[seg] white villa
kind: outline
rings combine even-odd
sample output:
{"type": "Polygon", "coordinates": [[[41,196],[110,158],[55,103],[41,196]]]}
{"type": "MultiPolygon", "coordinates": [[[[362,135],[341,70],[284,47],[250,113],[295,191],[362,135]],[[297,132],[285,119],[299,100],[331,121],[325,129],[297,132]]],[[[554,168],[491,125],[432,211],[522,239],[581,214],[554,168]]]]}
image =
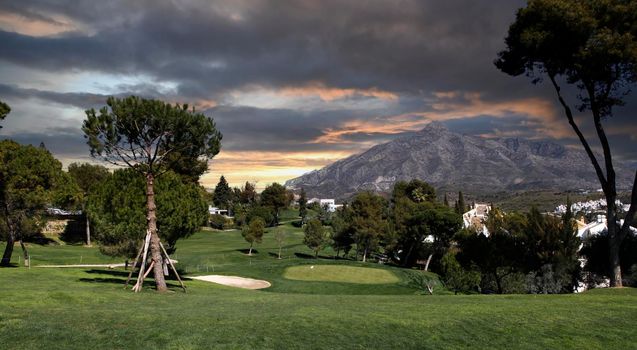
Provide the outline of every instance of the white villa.
{"type": "Polygon", "coordinates": [[[209,204],[208,210],[210,215],[222,215],[227,216],[228,212],[228,210],[217,208],[219,207],[214,207],[210,205],[209,204]]]}
{"type": "Polygon", "coordinates": [[[488,230],[484,224],[484,221],[491,209],[490,205],[486,204],[476,203],[469,211],[463,214],[463,224],[464,228],[468,228],[473,227],[483,234],[488,237],[489,235],[488,230]]]}
{"type": "Polygon", "coordinates": [[[325,208],[329,212],[335,212],[338,208],[342,207],[342,204],[336,204],[334,199],[325,199],[313,198],[307,201],[308,204],[315,203],[319,203],[320,207],[325,208]]]}

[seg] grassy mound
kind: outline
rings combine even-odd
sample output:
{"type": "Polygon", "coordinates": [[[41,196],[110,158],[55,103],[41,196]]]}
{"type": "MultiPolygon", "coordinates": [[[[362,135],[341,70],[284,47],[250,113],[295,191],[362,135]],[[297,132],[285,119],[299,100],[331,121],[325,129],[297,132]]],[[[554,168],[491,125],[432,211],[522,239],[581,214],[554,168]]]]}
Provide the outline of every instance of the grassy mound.
{"type": "Polygon", "coordinates": [[[303,281],[318,281],[348,283],[369,284],[390,284],[400,282],[400,279],[391,271],[384,269],[339,265],[303,265],[301,266],[295,266],[286,268],[283,276],[288,279],[303,281]]]}

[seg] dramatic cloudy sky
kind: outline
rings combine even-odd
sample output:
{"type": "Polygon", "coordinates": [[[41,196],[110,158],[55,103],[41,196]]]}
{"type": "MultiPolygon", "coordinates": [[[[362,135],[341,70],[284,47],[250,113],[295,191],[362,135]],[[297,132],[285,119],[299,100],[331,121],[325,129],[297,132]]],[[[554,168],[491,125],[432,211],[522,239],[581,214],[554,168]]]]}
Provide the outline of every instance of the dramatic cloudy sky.
{"type": "MultiPolygon", "coordinates": [[[[0,131],[0,138],[11,138],[24,143],[44,143],[64,163],[91,160],[80,129],[85,109],[103,106],[107,96],[138,95],[188,103],[214,118],[224,137],[221,153],[210,163],[210,172],[202,178],[203,185],[214,185],[222,173],[234,184],[257,180],[259,188],[270,182],[285,180],[396,137],[420,129],[433,120],[441,121],[454,131],[496,137],[526,137],[557,140],[566,145],[578,146],[548,84],[532,85],[527,77],[508,77],[494,68],[493,62],[517,8],[524,5],[524,1],[500,0],[290,1],[240,0],[218,1],[90,1],[0,1],[0,98],[13,108],[0,131]]],[[[637,98],[634,93],[626,105],[606,123],[619,163],[637,161],[637,98]]],[[[586,118],[579,119],[590,134],[586,118]]]]}

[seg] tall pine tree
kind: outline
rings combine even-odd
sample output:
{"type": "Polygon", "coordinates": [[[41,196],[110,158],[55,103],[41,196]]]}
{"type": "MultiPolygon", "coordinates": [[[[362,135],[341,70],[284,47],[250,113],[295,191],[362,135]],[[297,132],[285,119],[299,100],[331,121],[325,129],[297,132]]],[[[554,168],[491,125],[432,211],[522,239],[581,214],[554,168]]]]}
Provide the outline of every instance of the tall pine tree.
{"type": "Polygon", "coordinates": [[[222,175],[214,191],[214,202],[219,208],[227,210],[231,208],[231,205],[234,194],[233,190],[229,187],[228,183],[223,175],[222,175]]]}
{"type": "Polygon", "coordinates": [[[302,187],[299,199],[299,215],[301,218],[301,224],[304,224],[306,219],[307,213],[307,200],[305,191],[302,187]]]}

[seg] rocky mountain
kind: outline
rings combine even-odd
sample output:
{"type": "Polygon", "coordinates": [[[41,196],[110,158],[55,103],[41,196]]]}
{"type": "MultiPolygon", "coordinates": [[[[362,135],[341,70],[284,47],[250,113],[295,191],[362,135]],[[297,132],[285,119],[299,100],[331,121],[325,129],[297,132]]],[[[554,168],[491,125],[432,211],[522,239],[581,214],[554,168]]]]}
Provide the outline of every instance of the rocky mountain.
{"type": "MultiPolygon", "coordinates": [[[[428,182],[441,191],[464,191],[475,195],[509,191],[532,190],[563,190],[596,189],[600,187],[592,166],[584,150],[567,148],[554,142],[529,140],[517,138],[504,138],[494,139],[453,133],[440,123],[432,123],[417,133],[375,146],[365,152],[345,158],[323,168],[287,181],[285,185],[291,188],[304,188],[310,197],[345,199],[359,191],[366,190],[389,192],[396,181],[417,178],[428,182]]],[[[631,183],[633,172],[624,170],[617,164],[618,186],[628,188],[631,183]]]]}

